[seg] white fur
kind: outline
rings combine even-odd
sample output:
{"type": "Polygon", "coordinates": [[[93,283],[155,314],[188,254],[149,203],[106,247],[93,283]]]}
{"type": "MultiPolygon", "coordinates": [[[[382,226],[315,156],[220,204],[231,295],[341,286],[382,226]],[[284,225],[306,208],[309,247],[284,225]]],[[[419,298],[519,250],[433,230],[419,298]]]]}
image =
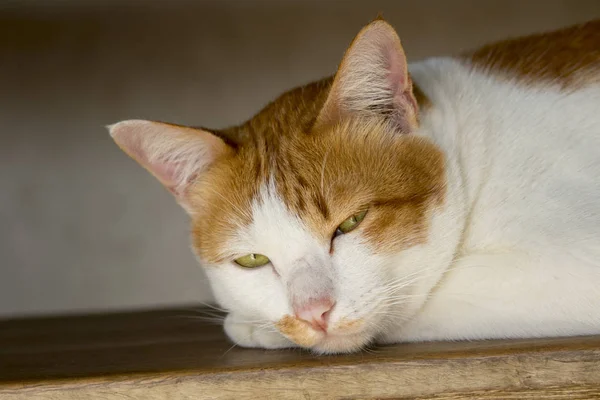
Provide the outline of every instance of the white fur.
{"type": "MultiPolygon", "coordinates": [[[[503,77],[495,77],[475,72],[451,59],[434,59],[414,66],[411,70],[414,78],[436,105],[434,113],[424,113],[422,133],[430,137],[444,149],[462,178],[457,183],[466,197],[467,212],[462,241],[456,257],[424,306],[409,323],[385,335],[385,341],[535,337],[600,333],[600,179],[600,87],[596,85],[570,93],[561,91],[558,85],[538,83],[528,86],[503,77]]],[[[454,212],[451,204],[446,213],[454,212]]]]}
{"type": "Polygon", "coordinates": [[[237,343],[248,346],[279,347],[294,345],[277,333],[272,324],[291,311],[290,300],[297,288],[309,297],[312,289],[330,291],[338,302],[331,316],[330,326],[344,318],[366,320],[362,329],[345,336],[331,336],[312,348],[318,351],[351,351],[376,338],[379,342],[534,337],[600,333],[600,140],[600,87],[596,86],[568,93],[551,84],[527,85],[476,72],[452,59],[433,59],[411,66],[411,75],[437,107],[422,115],[420,134],[430,138],[444,150],[448,158],[447,169],[448,190],[445,205],[433,214],[428,242],[392,256],[382,256],[363,244],[359,232],[338,237],[334,255],[327,254],[328,244],[318,242],[303,223],[287,210],[273,183],[265,184],[253,207],[253,222],[232,245],[240,255],[253,252],[265,254],[273,260],[272,267],[244,271],[232,264],[208,269],[218,301],[233,311],[226,323],[226,331],[237,343]],[[304,270],[307,258],[312,269],[304,270]]]}

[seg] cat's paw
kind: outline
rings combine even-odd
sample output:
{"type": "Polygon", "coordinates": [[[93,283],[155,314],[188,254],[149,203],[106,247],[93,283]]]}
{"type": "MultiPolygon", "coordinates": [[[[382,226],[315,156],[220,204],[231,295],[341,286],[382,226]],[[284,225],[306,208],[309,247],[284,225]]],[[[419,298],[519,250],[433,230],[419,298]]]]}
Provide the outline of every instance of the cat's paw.
{"type": "Polygon", "coordinates": [[[286,338],[272,325],[259,324],[244,322],[244,318],[229,314],[224,321],[224,330],[228,337],[236,344],[243,347],[260,348],[272,349],[298,347],[293,342],[286,338]]]}

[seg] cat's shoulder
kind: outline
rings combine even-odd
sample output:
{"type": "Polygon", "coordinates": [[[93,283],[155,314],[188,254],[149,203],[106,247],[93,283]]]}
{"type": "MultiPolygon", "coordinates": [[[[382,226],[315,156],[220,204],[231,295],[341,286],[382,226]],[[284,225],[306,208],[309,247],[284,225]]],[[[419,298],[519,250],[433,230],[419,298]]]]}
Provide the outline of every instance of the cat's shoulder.
{"type": "Polygon", "coordinates": [[[485,71],[492,74],[502,75],[517,79],[526,84],[550,83],[557,84],[564,88],[578,88],[592,84],[600,83],[600,19],[557,30],[509,39],[489,44],[470,52],[463,54],[462,58],[476,69],[485,71]]]}

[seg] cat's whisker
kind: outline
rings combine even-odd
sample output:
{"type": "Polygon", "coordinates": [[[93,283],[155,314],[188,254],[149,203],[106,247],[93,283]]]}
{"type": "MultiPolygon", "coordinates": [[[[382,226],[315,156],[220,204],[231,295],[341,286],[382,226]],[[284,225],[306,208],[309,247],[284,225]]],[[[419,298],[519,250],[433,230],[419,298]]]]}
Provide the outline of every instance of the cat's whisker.
{"type": "Polygon", "coordinates": [[[271,321],[265,321],[265,322],[255,325],[255,329],[265,331],[271,331],[275,332],[278,331],[275,327],[271,321]]]}
{"type": "Polygon", "coordinates": [[[437,269],[433,267],[427,268],[415,271],[407,275],[402,276],[386,284],[385,287],[389,287],[410,281],[412,283],[417,280],[421,279],[425,279],[432,276],[434,274],[426,274],[437,269]]]}
{"type": "Polygon", "coordinates": [[[397,296],[389,297],[381,301],[378,305],[388,306],[392,306],[398,304],[409,304],[417,302],[417,301],[425,298],[425,300],[433,296],[429,293],[425,293],[421,294],[417,294],[408,296],[397,296]]]}
{"type": "Polygon", "coordinates": [[[213,304],[204,302],[198,302],[199,304],[203,306],[214,310],[217,311],[226,313],[230,311],[213,304]]]}
{"type": "Polygon", "coordinates": [[[221,313],[225,314],[229,312],[229,311],[210,304],[208,303],[200,303],[200,304],[202,308],[198,307],[183,309],[183,311],[185,311],[193,313],[199,313],[214,312],[221,313]]]}
{"type": "Polygon", "coordinates": [[[217,325],[223,325],[224,319],[215,318],[211,317],[197,316],[174,316],[177,318],[185,318],[209,323],[217,325]]]}
{"type": "Polygon", "coordinates": [[[368,346],[366,347],[365,347],[361,350],[369,354],[376,355],[378,355],[380,352],[368,346]]]}
{"type": "MultiPolygon", "coordinates": [[[[386,315],[390,313],[396,313],[411,314],[413,313],[409,311],[404,308],[400,309],[396,308],[392,308],[389,306],[375,310],[369,314],[372,315],[386,315]]],[[[399,305],[403,305],[406,303],[402,303],[399,305]]]]}
{"type": "Polygon", "coordinates": [[[397,310],[385,310],[387,311],[382,311],[370,314],[373,315],[382,315],[386,317],[392,316],[409,317],[413,315],[412,313],[407,313],[397,310]]]}
{"type": "Polygon", "coordinates": [[[425,294],[402,295],[393,296],[384,298],[377,302],[372,308],[372,312],[368,313],[374,315],[380,313],[386,313],[393,312],[393,307],[397,305],[408,305],[416,303],[420,299],[427,299],[432,296],[430,293],[423,293],[425,294]]]}
{"type": "Polygon", "coordinates": [[[233,345],[222,354],[220,358],[222,358],[237,346],[237,345],[235,342],[233,345]]]}
{"type": "Polygon", "coordinates": [[[396,300],[385,301],[387,302],[382,302],[380,305],[381,309],[388,311],[392,308],[394,308],[400,306],[406,307],[412,305],[421,303],[423,301],[418,301],[415,299],[394,299],[396,300]]]}
{"type": "Polygon", "coordinates": [[[384,294],[387,293],[410,286],[422,280],[428,278],[426,277],[416,277],[416,278],[395,283],[394,285],[388,285],[384,286],[384,288],[380,293],[384,294]]]}
{"type": "Polygon", "coordinates": [[[221,321],[221,324],[225,320],[225,316],[218,313],[220,311],[214,312],[211,310],[189,310],[192,315],[183,315],[185,314],[180,315],[170,316],[177,318],[184,318],[201,320],[210,321],[221,321]]]}
{"type": "Polygon", "coordinates": [[[397,304],[408,304],[424,298],[426,298],[430,295],[425,293],[424,294],[406,295],[401,295],[390,297],[388,297],[380,302],[377,306],[389,306],[397,304]]]}
{"type": "Polygon", "coordinates": [[[213,310],[209,309],[207,310],[203,309],[199,309],[193,310],[191,309],[186,311],[192,315],[209,315],[220,316],[224,317],[224,315],[217,310],[213,310]]]}
{"type": "Polygon", "coordinates": [[[246,320],[244,320],[246,319],[237,319],[233,322],[238,323],[251,324],[257,326],[257,325],[266,324],[272,324],[272,321],[271,321],[267,319],[246,320]]]}
{"type": "MultiPolygon", "coordinates": [[[[437,274],[436,268],[424,268],[426,269],[419,270],[407,275],[401,277],[385,285],[381,293],[385,294],[411,285],[420,281],[421,280],[425,280],[437,274]],[[436,273],[427,273],[435,270],[436,273]]],[[[485,265],[460,265],[458,266],[450,267],[442,271],[444,273],[470,268],[489,267],[485,265]]]]}

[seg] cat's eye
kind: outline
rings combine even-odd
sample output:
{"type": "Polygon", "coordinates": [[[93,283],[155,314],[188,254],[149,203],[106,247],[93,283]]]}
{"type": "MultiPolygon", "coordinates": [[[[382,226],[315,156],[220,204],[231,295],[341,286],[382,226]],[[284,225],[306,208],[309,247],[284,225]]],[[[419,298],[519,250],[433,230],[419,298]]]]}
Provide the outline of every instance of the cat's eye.
{"type": "Polygon", "coordinates": [[[249,254],[242,257],[235,259],[234,262],[239,265],[245,268],[255,268],[263,266],[270,262],[269,258],[263,255],[259,254],[249,254]]]}
{"type": "Polygon", "coordinates": [[[347,219],[340,224],[336,230],[334,237],[344,234],[348,233],[356,228],[364,219],[367,213],[367,210],[365,210],[352,216],[347,219]]]}

